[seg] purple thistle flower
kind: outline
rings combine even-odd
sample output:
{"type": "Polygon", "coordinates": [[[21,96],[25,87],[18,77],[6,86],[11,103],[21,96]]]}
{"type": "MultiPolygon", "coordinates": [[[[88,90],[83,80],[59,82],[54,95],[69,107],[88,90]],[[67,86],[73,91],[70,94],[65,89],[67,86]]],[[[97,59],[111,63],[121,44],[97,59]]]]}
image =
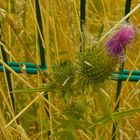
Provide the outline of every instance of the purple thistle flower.
{"type": "Polygon", "coordinates": [[[108,40],[106,44],[107,50],[109,55],[114,55],[112,56],[118,57],[122,55],[123,55],[124,49],[125,49],[127,44],[131,42],[134,38],[137,30],[135,26],[125,25],[123,25],[115,34],[113,37],[108,40]]]}

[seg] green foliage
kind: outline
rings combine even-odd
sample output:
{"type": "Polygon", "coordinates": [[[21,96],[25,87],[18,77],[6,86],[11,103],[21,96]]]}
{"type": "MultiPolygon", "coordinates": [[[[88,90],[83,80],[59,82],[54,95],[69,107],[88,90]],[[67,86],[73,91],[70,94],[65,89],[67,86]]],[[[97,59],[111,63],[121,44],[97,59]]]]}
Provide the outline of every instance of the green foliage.
{"type": "Polygon", "coordinates": [[[73,64],[69,61],[65,61],[63,62],[59,63],[61,64],[56,64],[53,69],[51,75],[50,73],[50,77],[53,79],[50,81],[50,85],[51,83],[55,83],[55,88],[52,89],[52,91],[58,92],[62,94],[62,96],[63,96],[68,93],[71,94],[72,94],[73,90],[73,83],[75,76],[75,68],[73,64]]]}
{"type": "MultiPolygon", "coordinates": [[[[1,101],[0,106],[0,140],[15,140],[24,139],[20,137],[25,134],[28,135],[31,140],[48,140],[48,130],[52,134],[50,139],[59,140],[106,140],[111,139],[112,124],[115,120],[118,124],[116,139],[140,139],[139,135],[140,131],[139,125],[140,121],[139,116],[140,111],[139,104],[140,100],[139,95],[139,83],[132,83],[124,82],[120,99],[120,112],[114,112],[115,104],[116,83],[108,80],[116,65],[117,61],[107,55],[104,45],[104,40],[107,35],[109,35],[107,31],[118,21],[122,19],[125,1],[119,0],[93,0],[86,1],[87,5],[86,12],[86,31],[82,36],[79,24],[79,1],[71,0],[40,0],[39,2],[41,10],[41,14],[43,26],[43,35],[42,39],[46,55],[46,60],[48,67],[48,74],[46,74],[46,83],[42,82],[43,77],[40,73],[36,75],[29,75],[25,73],[21,74],[11,73],[12,76],[13,90],[16,102],[16,111],[11,110],[11,102],[9,99],[8,85],[5,81],[5,73],[0,73],[0,97],[1,101]],[[79,48],[81,45],[80,38],[81,38],[85,47],[85,51],[78,54],[79,48]],[[17,119],[22,129],[19,131],[15,119],[17,119]],[[44,98],[43,94],[48,94],[48,98],[44,98]],[[92,40],[89,35],[88,32],[91,32],[92,40]],[[100,42],[99,46],[93,45],[98,43],[100,42]],[[97,36],[97,40],[93,37],[97,36]],[[103,91],[99,89],[103,87],[103,91]],[[86,41],[89,39],[91,42],[86,41]],[[93,90],[97,88],[99,90],[93,90]]],[[[2,0],[0,3],[2,9],[6,9],[7,13],[6,18],[0,16],[0,22],[2,22],[2,28],[3,32],[2,37],[4,45],[9,61],[24,62],[28,61],[32,62],[34,60],[39,65],[39,52],[37,39],[38,29],[37,20],[35,16],[35,1],[19,0],[2,0]]],[[[139,52],[139,41],[136,44],[134,40],[134,47],[132,51],[127,53],[126,68],[139,69],[139,55],[136,53],[139,52]]],[[[132,22],[139,25],[139,14],[136,13],[135,15],[131,15],[132,22]]],[[[135,7],[138,3],[138,1],[132,1],[132,7],[135,7]]],[[[135,39],[139,40],[139,36],[135,39]]]]}
{"type": "Polygon", "coordinates": [[[64,111],[64,115],[65,113],[66,115],[79,120],[81,118],[83,118],[88,109],[88,104],[84,101],[86,100],[82,100],[76,99],[78,100],[71,99],[67,104],[65,107],[64,111]]]}
{"type": "Polygon", "coordinates": [[[64,115],[62,116],[57,119],[58,121],[58,125],[55,132],[56,132],[55,134],[56,138],[60,139],[60,140],[65,138],[67,140],[67,139],[70,140],[80,140],[80,138],[78,138],[78,130],[83,130],[83,132],[87,132],[88,131],[87,129],[88,123],[84,123],[86,122],[84,118],[85,118],[85,114],[87,113],[88,109],[88,104],[84,101],[83,101],[80,99],[76,99],[74,100],[72,99],[68,101],[64,108],[62,114],[64,115]]]}

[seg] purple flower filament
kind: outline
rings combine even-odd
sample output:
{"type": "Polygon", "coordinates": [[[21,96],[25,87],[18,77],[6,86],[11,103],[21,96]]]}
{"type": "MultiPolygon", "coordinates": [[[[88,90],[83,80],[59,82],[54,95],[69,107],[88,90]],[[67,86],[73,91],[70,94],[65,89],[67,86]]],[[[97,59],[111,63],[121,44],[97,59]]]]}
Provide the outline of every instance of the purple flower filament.
{"type": "Polygon", "coordinates": [[[134,38],[137,30],[135,26],[125,25],[123,25],[115,34],[114,36],[107,41],[106,45],[108,54],[117,57],[124,55],[124,49],[125,49],[127,44],[131,42],[134,38]]]}

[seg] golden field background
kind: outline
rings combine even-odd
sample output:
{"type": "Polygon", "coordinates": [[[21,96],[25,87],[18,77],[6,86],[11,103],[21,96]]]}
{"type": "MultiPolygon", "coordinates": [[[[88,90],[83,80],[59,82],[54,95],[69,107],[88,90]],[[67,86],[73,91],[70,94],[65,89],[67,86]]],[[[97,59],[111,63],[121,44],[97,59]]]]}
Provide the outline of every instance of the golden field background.
{"type": "MultiPolygon", "coordinates": [[[[109,80],[101,89],[99,93],[91,89],[82,95],[69,95],[67,100],[65,99],[58,93],[53,94],[49,93],[49,98],[48,100],[43,97],[44,90],[47,83],[43,84],[42,79],[42,75],[38,74],[37,75],[19,74],[12,72],[11,73],[16,106],[16,113],[14,113],[11,106],[10,95],[4,72],[0,72],[0,140],[29,140],[44,140],[48,139],[48,131],[51,132],[50,140],[111,140],[112,126],[114,121],[118,121],[116,136],[116,140],[140,140],[140,129],[139,125],[140,121],[140,87],[139,82],[123,82],[121,95],[120,98],[120,114],[115,115],[113,111],[116,104],[115,99],[117,82],[109,80]],[[72,111],[77,111],[76,113],[80,115],[80,109],[82,110],[83,116],[79,119],[72,118],[72,111]],[[81,109],[74,107],[70,109],[70,103],[73,102],[81,109]],[[50,114],[49,119],[45,111],[46,109],[50,114]],[[38,90],[42,87],[44,87],[42,91],[38,90]],[[14,121],[18,119],[18,124],[14,121]],[[67,109],[70,113],[67,115],[67,109]]],[[[42,40],[45,48],[46,56],[46,62],[48,67],[47,72],[51,73],[54,64],[68,59],[75,62],[76,55],[79,51],[80,43],[80,37],[82,34],[80,30],[80,4],[79,0],[40,0],[41,13],[43,24],[43,36],[42,40]]],[[[10,22],[0,16],[0,20],[2,24],[2,37],[4,41],[5,48],[7,52],[9,61],[24,62],[33,62],[33,58],[38,65],[40,63],[40,59],[37,38],[38,27],[34,5],[35,5],[35,0],[0,0],[0,8],[5,10],[9,18],[11,19],[10,22]],[[27,48],[31,56],[28,55],[27,48]]],[[[99,37],[104,35],[124,17],[125,0],[86,0],[86,18],[85,33],[91,41],[96,42],[99,37]]],[[[126,51],[126,57],[125,68],[132,70],[135,69],[140,69],[140,40],[139,32],[140,26],[139,20],[140,12],[140,8],[130,16],[129,23],[136,25],[138,29],[137,35],[133,43],[133,47],[126,51]]],[[[139,0],[132,0],[132,4],[131,9],[137,6],[140,2],[139,0]]],[[[2,57],[0,52],[0,62],[3,62],[2,57]]]]}

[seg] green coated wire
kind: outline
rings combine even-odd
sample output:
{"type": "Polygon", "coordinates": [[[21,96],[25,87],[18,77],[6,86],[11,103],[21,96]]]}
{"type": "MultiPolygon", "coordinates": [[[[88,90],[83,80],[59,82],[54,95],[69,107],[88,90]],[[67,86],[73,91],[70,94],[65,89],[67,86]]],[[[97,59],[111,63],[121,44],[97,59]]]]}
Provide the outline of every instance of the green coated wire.
{"type": "MultiPolygon", "coordinates": [[[[126,70],[125,68],[122,73],[118,73],[118,72],[112,74],[111,79],[113,80],[117,80],[126,81],[128,79],[129,81],[136,82],[140,80],[140,71],[138,70],[133,70],[131,75],[129,79],[128,78],[130,71],[131,70],[126,70]]],[[[25,67],[24,70],[27,74],[36,74],[38,73],[38,69],[34,67],[25,67]]],[[[10,68],[11,68],[17,73],[23,73],[23,69],[20,67],[16,65],[12,66],[10,64],[10,68]]],[[[1,64],[0,66],[0,72],[3,72],[4,70],[3,66],[1,64]]],[[[48,69],[41,68],[42,71],[46,71],[48,69]]],[[[31,66],[33,66],[32,64],[31,66]]],[[[8,72],[8,69],[7,70],[8,72]]]]}
{"type": "MultiPolygon", "coordinates": [[[[124,70],[120,73],[121,72],[115,72],[116,74],[120,74],[129,75],[131,71],[126,69],[122,69],[124,70]]],[[[133,70],[131,75],[136,75],[140,76],[140,70],[133,70]]]]}
{"type": "Polygon", "coordinates": [[[128,76],[130,75],[120,74],[112,74],[111,80],[112,79],[113,80],[117,80],[118,82],[118,80],[122,81],[126,81],[127,79],[129,80],[127,81],[136,82],[140,80],[140,75],[131,75],[130,77],[128,76]],[[129,77],[129,78],[129,79],[127,78],[129,77]]]}
{"type": "MultiPolygon", "coordinates": [[[[23,73],[24,70],[27,74],[37,74],[38,73],[38,69],[36,68],[28,68],[30,67],[22,69],[21,67],[15,67],[11,66],[9,67],[17,73],[23,73]]],[[[4,70],[3,66],[0,66],[0,72],[3,72],[4,70]]],[[[43,68],[43,69],[40,70],[45,71],[47,70],[43,68]]],[[[7,71],[9,70],[7,69],[6,69],[7,71]]]]}
{"type": "MultiPolygon", "coordinates": [[[[16,67],[25,66],[27,68],[36,68],[36,65],[34,63],[26,62],[7,62],[7,64],[11,67],[16,67]]],[[[37,65],[42,69],[47,69],[47,65],[46,64],[44,68],[44,66],[42,67],[41,68],[41,64],[37,65]]],[[[1,64],[0,64],[1,67],[3,65],[1,64]]]]}

